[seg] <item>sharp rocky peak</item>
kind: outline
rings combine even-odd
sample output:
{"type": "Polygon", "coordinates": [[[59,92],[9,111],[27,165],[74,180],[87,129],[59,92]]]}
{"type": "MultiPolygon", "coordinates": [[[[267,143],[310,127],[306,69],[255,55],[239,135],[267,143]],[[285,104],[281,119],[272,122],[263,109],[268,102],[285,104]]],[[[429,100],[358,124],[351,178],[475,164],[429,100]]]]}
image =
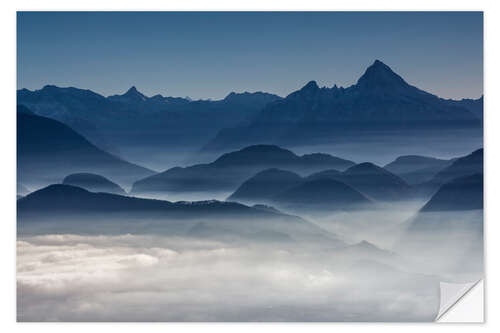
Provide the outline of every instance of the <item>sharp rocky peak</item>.
{"type": "Polygon", "coordinates": [[[408,86],[404,79],[397,74],[388,66],[379,60],[375,60],[373,64],[367,68],[364,74],[360,78],[357,83],[357,86],[363,88],[389,88],[404,87],[408,86]]]}

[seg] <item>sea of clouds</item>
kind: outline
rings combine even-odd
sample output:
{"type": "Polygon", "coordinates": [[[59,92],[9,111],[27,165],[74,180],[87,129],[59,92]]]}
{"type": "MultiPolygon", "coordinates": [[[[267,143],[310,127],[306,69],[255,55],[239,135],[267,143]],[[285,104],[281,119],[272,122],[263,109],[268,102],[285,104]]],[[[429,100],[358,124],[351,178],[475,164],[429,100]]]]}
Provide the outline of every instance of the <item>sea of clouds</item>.
{"type": "Polygon", "coordinates": [[[128,235],[106,236],[58,235],[43,235],[19,238],[17,242],[17,279],[18,287],[17,312],[19,321],[433,321],[439,306],[438,280],[429,276],[404,272],[389,265],[371,261],[361,261],[357,258],[344,258],[341,265],[337,262],[335,253],[320,253],[307,249],[273,246],[241,246],[211,241],[171,237],[128,235]]]}

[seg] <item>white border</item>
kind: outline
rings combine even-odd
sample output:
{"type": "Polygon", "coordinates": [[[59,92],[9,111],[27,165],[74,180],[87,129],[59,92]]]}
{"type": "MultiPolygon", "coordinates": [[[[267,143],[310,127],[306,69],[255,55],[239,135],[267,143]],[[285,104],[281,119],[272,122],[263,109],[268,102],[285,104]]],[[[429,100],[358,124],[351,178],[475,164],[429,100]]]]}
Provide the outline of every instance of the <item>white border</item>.
{"type": "Polygon", "coordinates": [[[257,330],[265,332],[284,330],[291,333],[306,330],[325,332],[340,329],[344,332],[353,332],[366,329],[377,332],[409,332],[453,330],[455,332],[482,328],[500,330],[499,326],[500,319],[492,312],[500,306],[493,295],[500,295],[498,286],[500,267],[493,261],[498,252],[499,222],[499,206],[494,199],[498,200],[499,174],[500,170],[498,148],[500,141],[498,126],[500,109],[498,88],[500,54],[499,49],[500,17],[498,1],[450,1],[426,0],[408,2],[398,1],[354,1],[337,3],[333,1],[259,0],[237,4],[233,1],[183,1],[173,2],[141,0],[101,1],[93,0],[68,2],[60,0],[30,1],[14,1],[4,0],[1,5],[0,18],[2,47],[0,64],[2,101],[0,128],[0,142],[4,159],[1,164],[3,178],[0,192],[2,205],[0,222],[2,226],[1,256],[2,270],[0,276],[1,282],[0,313],[2,332],[31,331],[38,332],[86,332],[90,330],[118,331],[122,333],[142,330],[163,332],[169,330],[192,332],[200,330],[218,332],[253,332],[257,330]],[[368,10],[485,10],[485,32],[485,192],[486,289],[485,324],[368,324],[346,323],[318,324],[128,324],[121,323],[95,324],[41,324],[15,323],[16,311],[14,304],[16,295],[15,268],[15,201],[14,197],[15,179],[15,120],[16,58],[15,53],[16,33],[15,10],[368,10]]]}

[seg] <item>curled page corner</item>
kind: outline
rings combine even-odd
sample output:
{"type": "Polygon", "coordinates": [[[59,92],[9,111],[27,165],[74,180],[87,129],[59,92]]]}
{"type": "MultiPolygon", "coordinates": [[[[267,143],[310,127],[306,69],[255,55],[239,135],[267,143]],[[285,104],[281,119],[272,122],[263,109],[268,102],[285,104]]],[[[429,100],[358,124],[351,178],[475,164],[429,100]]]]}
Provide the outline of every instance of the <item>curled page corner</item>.
{"type": "Polygon", "coordinates": [[[473,282],[465,283],[454,283],[440,282],[440,302],[439,311],[435,321],[438,321],[453,307],[473,288],[480,282],[483,280],[481,279],[473,282]]]}

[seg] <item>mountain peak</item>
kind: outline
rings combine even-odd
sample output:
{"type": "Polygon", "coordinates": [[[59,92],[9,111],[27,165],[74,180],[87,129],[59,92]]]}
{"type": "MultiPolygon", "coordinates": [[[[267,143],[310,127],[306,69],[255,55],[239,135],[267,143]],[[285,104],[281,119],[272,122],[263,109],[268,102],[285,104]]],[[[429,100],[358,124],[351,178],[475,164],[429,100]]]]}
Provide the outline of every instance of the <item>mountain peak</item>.
{"type": "Polygon", "coordinates": [[[301,90],[303,91],[308,90],[314,90],[319,89],[319,86],[318,86],[316,81],[312,80],[313,81],[309,81],[301,90]]]}
{"type": "Polygon", "coordinates": [[[132,86],[132,87],[128,89],[126,93],[123,95],[137,95],[144,96],[143,94],[139,92],[135,86],[132,86]]]}
{"type": "Polygon", "coordinates": [[[110,99],[122,102],[138,102],[147,100],[147,97],[140,92],[139,92],[135,86],[133,86],[127,90],[123,95],[117,95],[109,96],[110,99]]]}
{"type": "Polygon", "coordinates": [[[360,78],[357,83],[358,86],[364,88],[376,89],[377,88],[392,88],[404,86],[408,85],[405,81],[388,66],[379,60],[375,60],[373,64],[367,68],[364,74],[360,78]]]}
{"type": "Polygon", "coordinates": [[[287,96],[288,99],[288,97],[297,98],[304,98],[304,97],[309,99],[314,98],[319,90],[320,89],[315,80],[312,81],[310,81],[304,86],[301,89],[294,92],[287,96]]]}

